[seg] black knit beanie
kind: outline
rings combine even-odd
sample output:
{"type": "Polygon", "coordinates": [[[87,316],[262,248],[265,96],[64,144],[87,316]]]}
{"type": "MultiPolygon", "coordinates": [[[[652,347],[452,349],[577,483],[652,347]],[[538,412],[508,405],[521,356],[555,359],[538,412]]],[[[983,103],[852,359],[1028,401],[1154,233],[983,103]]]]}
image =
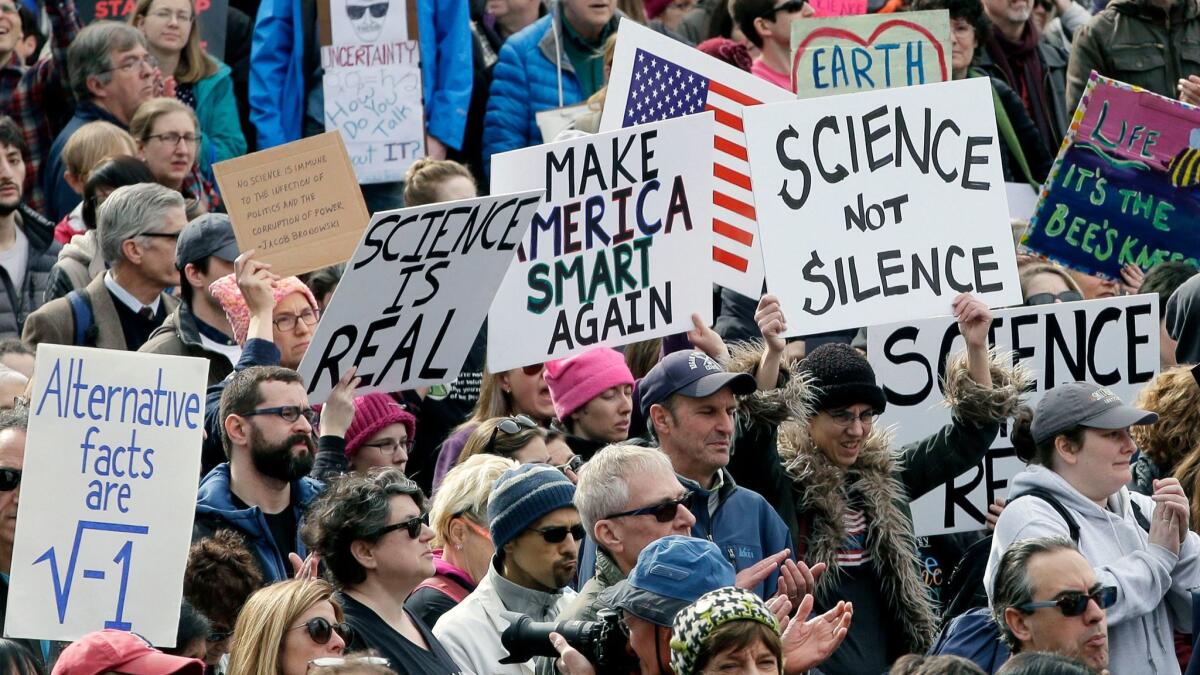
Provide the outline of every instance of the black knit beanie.
{"type": "Polygon", "coordinates": [[[818,388],[813,407],[818,411],[842,408],[857,404],[869,404],[876,413],[882,413],[886,406],[886,398],[882,388],[877,385],[874,372],[867,359],[851,346],[841,343],[826,343],[813,350],[799,364],[800,371],[812,378],[812,384],[818,388]]]}

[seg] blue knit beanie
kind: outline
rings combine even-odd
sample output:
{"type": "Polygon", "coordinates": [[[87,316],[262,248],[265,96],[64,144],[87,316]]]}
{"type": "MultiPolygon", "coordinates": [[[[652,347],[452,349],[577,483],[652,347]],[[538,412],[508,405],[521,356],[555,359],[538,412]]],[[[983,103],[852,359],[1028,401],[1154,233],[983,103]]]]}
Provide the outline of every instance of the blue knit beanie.
{"type": "Polygon", "coordinates": [[[544,464],[526,464],[504,472],[494,484],[488,507],[488,514],[491,537],[496,549],[500,549],[507,543],[519,535],[539,519],[556,510],[573,506],[575,487],[559,470],[544,464]]]}

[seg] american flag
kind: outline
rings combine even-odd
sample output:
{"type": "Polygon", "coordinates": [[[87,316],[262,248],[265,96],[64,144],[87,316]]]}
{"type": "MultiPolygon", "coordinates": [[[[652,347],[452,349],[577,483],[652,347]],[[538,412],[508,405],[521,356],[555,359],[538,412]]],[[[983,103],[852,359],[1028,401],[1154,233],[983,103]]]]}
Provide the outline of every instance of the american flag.
{"type": "Polygon", "coordinates": [[[746,272],[749,261],[731,247],[727,239],[745,248],[753,245],[756,218],[741,114],[742,108],[761,102],[716,80],[704,77],[671,61],[637,48],[622,127],[628,127],[712,110],[715,117],[714,155],[713,228],[714,237],[713,259],[740,272],[746,272]]]}

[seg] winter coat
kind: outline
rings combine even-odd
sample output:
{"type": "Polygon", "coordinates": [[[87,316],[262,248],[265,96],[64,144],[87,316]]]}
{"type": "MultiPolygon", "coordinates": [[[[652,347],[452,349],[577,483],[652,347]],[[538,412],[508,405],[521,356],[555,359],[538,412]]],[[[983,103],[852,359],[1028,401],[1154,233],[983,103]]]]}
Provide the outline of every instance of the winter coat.
{"type": "Polygon", "coordinates": [[[247,151],[247,144],[240,126],[230,67],[218,61],[218,68],[215,73],[196,82],[193,90],[196,101],[196,111],[202,138],[197,156],[202,173],[206,180],[213,181],[212,164],[244,155],[247,151]]]}
{"type": "Polygon", "coordinates": [[[1047,146],[1040,134],[1034,121],[1029,115],[1017,93],[1000,78],[991,77],[990,81],[996,96],[1001,104],[1000,113],[1004,114],[1012,128],[1017,141],[1017,148],[1011,147],[1004,135],[1000,132],[1000,145],[1002,169],[1007,182],[1026,182],[1026,178],[1016,158],[1019,152],[1024,159],[1034,180],[1039,184],[1045,180],[1055,157],[1047,152],[1047,146]]]}
{"type": "Polygon", "coordinates": [[[5,269],[0,268],[0,275],[5,293],[0,296],[0,339],[20,338],[27,316],[43,305],[46,288],[49,284],[50,273],[56,262],[62,244],[53,240],[52,231],[38,227],[26,227],[20,214],[16,214],[16,225],[24,233],[28,243],[27,265],[19,292],[5,269]]]}
{"type": "MultiPolygon", "coordinates": [[[[1106,611],[1109,643],[1109,670],[1113,673],[1141,673],[1174,674],[1181,673],[1174,646],[1173,631],[1192,632],[1191,589],[1200,584],[1200,536],[1189,531],[1178,555],[1148,542],[1148,534],[1135,519],[1134,504],[1146,519],[1154,518],[1155,502],[1149,497],[1122,488],[1108,499],[1107,508],[1101,508],[1053,471],[1039,465],[1030,465],[1010,481],[1010,493],[1018,493],[1035,487],[1051,492],[1073,516],[1079,528],[1079,550],[1093,566],[1099,584],[1118,588],[1117,602],[1106,611]]],[[[1004,509],[997,524],[985,576],[985,586],[991,599],[994,571],[1004,551],[1013,541],[1044,536],[1069,537],[1068,526],[1049,504],[1039,499],[1020,499],[1004,509]]]]}
{"type": "MultiPolygon", "coordinates": [[[[292,578],[292,566],[273,538],[262,510],[257,505],[243,510],[238,508],[232,502],[230,466],[224,462],[203,477],[199,486],[192,542],[211,536],[220,529],[232,529],[243,535],[248,549],[253,553],[266,585],[292,578]]],[[[304,514],[309,505],[323,489],[323,485],[307,476],[292,483],[290,505],[296,517],[297,531],[295,550],[302,558],[308,554],[300,534],[304,514]]]]}
{"type": "MultiPolygon", "coordinates": [[[[1039,39],[1037,49],[1043,72],[1043,86],[1042,97],[1045,104],[1049,109],[1048,114],[1049,123],[1054,133],[1054,138],[1042,138],[1047,154],[1054,156],[1068,130],[1074,106],[1066,103],[1066,77],[1069,53],[1052,42],[1043,34],[1039,39]]],[[[1002,68],[994,62],[986,49],[980,49],[978,65],[991,77],[1001,80],[1015,92],[1018,88],[1008,81],[1002,68]]]]}
{"type": "Polygon", "coordinates": [[[485,120],[483,143],[483,158],[490,175],[491,157],[495,154],[523,148],[541,143],[542,137],[536,122],[536,113],[583,102],[582,91],[573,66],[562,47],[562,21],[555,6],[548,14],[509,38],[501,49],[494,71],[485,120]]]}
{"type": "Polygon", "coordinates": [[[98,234],[94,229],[74,237],[58,251],[58,260],[50,270],[44,295],[44,302],[65,296],[73,290],[83,289],[96,277],[106,271],[106,266],[99,250],[98,234]]]}
{"type": "Polygon", "coordinates": [[[1076,2],[1071,2],[1062,14],[1049,21],[1043,29],[1043,34],[1050,43],[1067,51],[1071,50],[1074,36],[1092,17],[1091,11],[1076,2]]]}
{"type": "MultiPolygon", "coordinates": [[[[94,278],[82,291],[85,301],[91,305],[92,325],[85,331],[84,340],[86,346],[125,351],[129,349],[113,297],[104,283],[104,274],[94,278]]],[[[67,345],[75,344],[75,326],[74,311],[68,298],[57,298],[45,304],[26,318],[21,338],[28,346],[34,349],[41,343],[67,345]]],[[[162,307],[168,313],[173,312],[179,304],[179,300],[163,292],[159,297],[162,307]]]]}
{"type": "Polygon", "coordinates": [[[1143,88],[1171,99],[1178,98],[1177,81],[1190,75],[1200,75],[1200,0],[1185,0],[1172,6],[1169,16],[1147,0],[1115,0],[1076,33],[1070,57],[1065,104],[1073,111],[1078,104],[1093,70],[1104,76],[1143,88]]]}
{"type": "Polygon", "coordinates": [[[207,386],[211,386],[223,380],[232,373],[233,367],[225,354],[208,350],[203,343],[190,307],[182,302],[179,307],[165,319],[138,351],[148,353],[204,358],[209,361],[207,386]]]}
{"type": "Polygon", "coordinates": [[[66,165],[62,158],[62,153],[67,142],[76,130],[91,121],[107,121],[127,131],[127,125],[89,100],[77,104],[74,115],[54,140],[41,168],[40,182],[45,202],[44,213],[53,222],[58,222],[80,203],[81,198],[67,183],[65,179],[66,165]]]}

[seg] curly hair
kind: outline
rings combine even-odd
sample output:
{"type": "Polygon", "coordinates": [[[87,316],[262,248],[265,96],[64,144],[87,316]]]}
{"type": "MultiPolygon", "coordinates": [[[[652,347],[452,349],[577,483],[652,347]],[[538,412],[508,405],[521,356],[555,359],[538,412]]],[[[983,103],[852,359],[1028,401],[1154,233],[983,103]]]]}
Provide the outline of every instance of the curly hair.
{"type": "Polygon", "coordinates": [[[242,607],[249,596],[263,585],[263,576],[240,534],[232,530],[223,529],[197,541],[190,547],[184,581],[184,598],[219,627],[232,628],[242,607]]]}
{"type": "MultiPolygon", "coordinates": [[[[1141,390],[1134,403],[1135,407],[1159,413],[1159,420],[1153,424],[1133,426],[1130,431],[1140,450],[1153,460],[1162,475],[1167,475],[1173,472],[1178,464],[1190,455],[1195,455],[1200,449],[1200,390],[1195,383],[1189,367],[1174,367],[1160,373],[1141,390]]],[[[1191,488],[1185,484],[1185,490],[1191,488]]]]}
{"type": "Polygon", "coordinates": [[[428,511],[426,500],[419,486],[395,467],[378,467],[365,474],[346,474],[337,479],[311,505],[301,534],[310,550],[318,552],[335,584],[340,588],[352,587],[366,580],[366,571],[351,552],[351,545],[358,540],[375,541],[381,529],[387,526],[390,516],[390,498],[396,496],[410,496],[422,512],[428,511]]]}

